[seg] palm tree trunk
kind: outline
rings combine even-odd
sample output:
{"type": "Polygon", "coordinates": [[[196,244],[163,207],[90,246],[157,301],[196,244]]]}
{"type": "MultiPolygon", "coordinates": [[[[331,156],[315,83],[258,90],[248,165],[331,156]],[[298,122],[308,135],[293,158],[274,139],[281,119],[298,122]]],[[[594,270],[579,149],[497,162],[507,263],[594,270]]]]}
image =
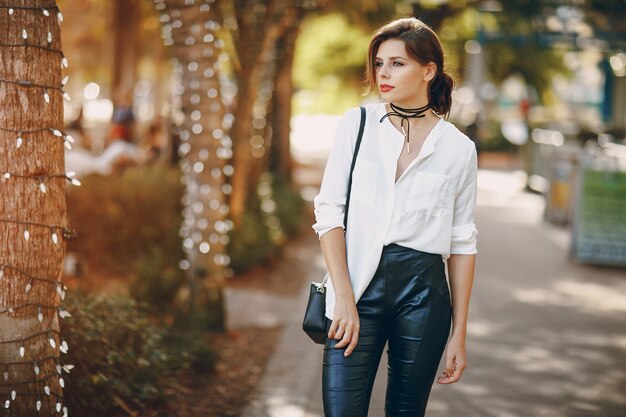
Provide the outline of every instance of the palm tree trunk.
{"type": "Polygon", "coordinates": [[[274,141],[271,146],[270,169],[277,177],[286,182],[291,182],[291,177],[292,165],[290,149],[291,115],[291,101],[293,93],[293,85],[292,74],[295,44],[298,32],[298,22],[294,23],[281,39],[279,43],[279,52],[276,65],[278,69],[275,85],[275,96],[272,113],[272,127],[274,141]]]}
{"type": "MultiPolygon", "coordinates": [[[[276,44],[288,29],[290,24],[297,18],[297,11],[291,4],[281,7],[275,0],[260,8],[245,2],[236,11],[239,24],[237,33],[240,40],[236,44],[241,70],[238,75],[239,95],[237,109],[237,120],[233,131],[235,172],[232,183],[233,191],[230,202],[231,216],[235,227],[240,226],[245,204],[251,193],[255,192],[255,182],[259,177],[255,174],[266,166],[260,163],[265,153],[254,149],[255,137],[261,129],[261,138],[267,124],[267,120],[260,130],[255,124],[255,105],[261,101],[268,101],[262,106],[271,106],[271,99],[263,100],[263,82],[269,80],[273,83],[275,78],[274,72],[268,70],[268,66],[274,67],[273,62],[276,44]]],[[[273,84],[269,96],[274,89],[273,84]]]]}
{"type": "Polygon", "coordinates": [[[62,381],[58,372],[61,365],[59,350],[63,343],[59,333],[59,307],[64,288],[60,281],[65,253],[64,227],[67,223],[64,166],[64,136],[57,136],[52,129],[63,131],[63,93],[60,88],[62,79],[60,30],[56,8],[42,9],[50,1],[38,0],[20,0],[13,10],[0,9],[0,39],[11,46],[0,46],[0,182],[0,306],[0,405],[10,416],[57,415],[57,407],[63,407],[62,381]],[[54,50],[34,47],[49,44],[54,50]]]}
{"type": "Polygon", "coordinates": [[[112,58],[111,90],[115,96],[116,104],[120,97],[125,94],[132,96],[132,90],[135,83],[137,64],[136,66],[137,55],[137,31],[139,30],[140,18],[140,6],[136,0],[114,0],[112,5],[113,11],[113,19],[111,23],[112,47],[113,47],[112,58]]]}
{"type": "Polygon", "coordinates": [[[154,3],[162,16],[164,40],[176,62],[179,84],[179,101],[174,119],[183,119],[178,128],[178,135],[181,140],[178,150],[182,175],[181,179],[186,187],[183,203],[184,223],[181,228],[184,250],[188,259],[182,262],[182,267],[188,271],[189,285],[181,298],[188,308],[188,313],[202,319],[209,328],[224,329],[225,317],[223,292],[225,271],[230,261],[225,252],[231,223],[225,219],[229,211],[226,199],[231,189],[226,180],[232,169],[228,162],[232,153],[229,131],[232,120],[222,99],[219,58],[224,42],[218,38],[219,26],[214,8],[208,4],[184,6],[180,1],[168,1],[154,3]]]}

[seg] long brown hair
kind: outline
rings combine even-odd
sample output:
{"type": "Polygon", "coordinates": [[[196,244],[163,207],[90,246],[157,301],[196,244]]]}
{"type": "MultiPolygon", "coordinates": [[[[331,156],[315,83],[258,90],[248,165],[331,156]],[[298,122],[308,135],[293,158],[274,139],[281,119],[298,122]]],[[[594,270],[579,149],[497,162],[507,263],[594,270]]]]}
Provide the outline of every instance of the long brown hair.
{"type": "Polygon", "coordinates": [[[449,116],[452,100],[451,95],[454,84],[452,77],[444,70],[444,56],[440,40],[432,29],[417,18],[409,17],[395,20],[385,25],[376,31],[369,45],[366,78],[369,92],[375,91],[377,86],[376,75],[376,57],[380,44],[389,39],[396,39],[404,42],[407,54],[413,59],[423,65],[433,62],[437,67],[435,77],[429,82],[428,97],[430,108],[440,115],[445,117],[449,116]]]}

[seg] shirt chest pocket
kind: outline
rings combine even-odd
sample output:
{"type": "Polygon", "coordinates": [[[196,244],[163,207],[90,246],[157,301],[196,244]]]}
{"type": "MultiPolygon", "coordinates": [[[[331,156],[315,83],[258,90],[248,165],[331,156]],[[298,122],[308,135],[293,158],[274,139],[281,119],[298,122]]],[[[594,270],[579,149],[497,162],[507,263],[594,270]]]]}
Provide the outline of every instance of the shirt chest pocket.
{"type": "Polygon", "coordinates": [[[405,213],[423,213],[437,218],[441,215],[446,203],[446,198],[450,181],[450,177],[446,175],[421,172],[415,172],[412,185],[411,184],[405,208],[405,213]]]}
{"type": "Polygon", "coordinates": [[[378,179],[378,165],[366,160],[359,158],[357,158],[353,174],[351,197],[351,202],[357,202],[366,206],[373,207],[375,203],[378,179]]]}

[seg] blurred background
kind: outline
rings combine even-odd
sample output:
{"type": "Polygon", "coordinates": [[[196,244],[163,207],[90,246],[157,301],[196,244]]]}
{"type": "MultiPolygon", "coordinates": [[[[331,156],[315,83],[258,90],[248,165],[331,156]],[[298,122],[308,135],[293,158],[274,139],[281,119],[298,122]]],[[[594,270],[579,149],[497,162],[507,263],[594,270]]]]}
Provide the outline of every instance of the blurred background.
{"type": "MultiPolygon", "coordinates": [[[[308,282],[321,279],[324,268],[314,233],[311,203],[317,192],[336,125],[344,110],[379,98],[362,95],[367,45],[374,30],[391,19],[412,15],[430,25],[443,40],[447,68],[457,81],[450,120],[476,142],[479,155],[479,196],[477,206],[479,256],[468,334],[469,369],[460,384],[434,388],[429,410],[431,416],[626,416],[626,87],[626,3],[622,0],[385,0],[214,0],[60,0],[63,51],[69,62],[64,124],[76,142],[65,154],[66,171],[74,171],[84,186],[67,190],[69,220],[79,237],[69,243],[63,276],[70,290],[66,303],[75,316],[64,324],[75,368],[64,392],[72,415],[321,416],[321,353],[299,330],[308,282]]],[[[372,400],[372,415],[384,415],[384,362],[372,400]]]]}

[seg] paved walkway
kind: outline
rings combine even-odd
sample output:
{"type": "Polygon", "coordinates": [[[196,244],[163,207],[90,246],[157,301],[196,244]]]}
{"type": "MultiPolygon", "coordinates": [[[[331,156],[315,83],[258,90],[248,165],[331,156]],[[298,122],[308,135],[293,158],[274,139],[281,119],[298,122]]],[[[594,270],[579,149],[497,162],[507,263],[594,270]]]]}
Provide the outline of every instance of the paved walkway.
{"type": "MultiPolygon", "coordinates": [[[[581,266],[568,259],[569,232],[542,221],[543,200],[540,196],[524,193],[515,174],[480,170],[479,175],[479,195],[476,220],[479,230],[479,254],[468,329],[468,369],[459,383],[450,386],[434,385],[427,413],[428,417],[536,417],[624,417],[626,413],[626,269],[581,266]]],[[[305,281],[300,297],[289,298],[255,292],[229,292],[230,325],[235,326],[250,324],[283,325],[284,331],[254,400],[241,417],[323,417],[321,398],[321,346],[313,344],[300,329],[308,289],[305,281]]],[[[295,256],[308,265],[309,275],[304,281],[319,280],[325,270],[315,235],[289,250],[286,256],[295,256]]],[[[384,417],[385,363],[384,354],[371,402],[370,417],[384,417]]]]}

